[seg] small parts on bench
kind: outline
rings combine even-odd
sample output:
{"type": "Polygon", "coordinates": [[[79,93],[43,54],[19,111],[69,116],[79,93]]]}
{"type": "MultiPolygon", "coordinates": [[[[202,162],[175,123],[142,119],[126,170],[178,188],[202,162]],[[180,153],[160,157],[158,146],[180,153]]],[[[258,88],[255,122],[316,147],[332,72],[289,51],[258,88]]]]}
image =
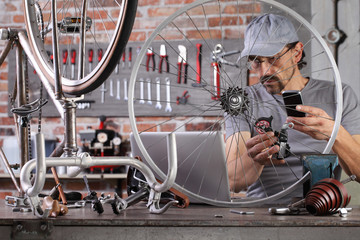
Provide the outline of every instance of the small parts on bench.
{"type": "Polygon", "coordinates": [[[85,197],[84,198],[85,202],[90,202],[92,210],[97,212],[100,214],[104,212],[104,210],[102,204],[99,199],[98,200],[97,194],[95,191],[91,191],[90,189],[86,175],[83,176],[84,182],[85,183],[88,193],[89,194],[85,197]]]}
{"type": "Polygon", "coordinates": [[[352,209],[347,207],[351,199],[351,197],[348,193],[344,185],[346,183],[355,180],[356,176],[353,175],[346,179],[341,182],[335,179],[331,178],[326,178],[319,181],[313,186],[311,190],[307,193],[305,198],[297,202],[290,205],[286,208],[269,208],[269,213],[279,215],[294,215],[306,212],[316,216],[320,216],[338,214],[342,217],[346,217],[347,215],[352,209]]]}
{"type": "Polygon", "coordinates": [[[64,215],[68,213],[68,209],[66,205],[60,204],[59,201],[53,199],[49,196],[46,196],[43,200],[42,204],[42,208],[45,209],[50,209],[50,210],[48,214],[50,214],[47,216],[56,218],[55,217],[64,215]]]}

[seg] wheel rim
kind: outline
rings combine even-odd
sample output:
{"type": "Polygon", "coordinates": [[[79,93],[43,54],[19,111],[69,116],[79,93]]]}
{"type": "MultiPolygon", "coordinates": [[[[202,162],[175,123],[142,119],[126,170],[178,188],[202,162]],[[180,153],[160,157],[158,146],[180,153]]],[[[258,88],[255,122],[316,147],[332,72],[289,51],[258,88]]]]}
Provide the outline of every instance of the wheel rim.
{"type": "MultiPolygon", "coordinates": [[[[176,29],[180,31],[178,26],[182,26],[176,20],[184,15],[191,19],[191,12],[200,12],[205,8],[215,11],[216,7],[223,10],[222,1],[215,1],[214,5],[210,5],[212,1],[197,1],[187,5],[163,21],[145,43],[139,54],[133,67],[133,71],[131,76],[129,90],[129,98],[134,100],[128,102],[130,122],[135,139],[146,161],[155,172],[163,179],[165,176],[164,171],[159,168],[148,152],[149,151],[142,141],[141,136],[144,132],[157,131],[161,131],[163,125],[168,125],[177,119],[187,115],[187,117],[184,121],[169,131],[173,132],[181,132],[189,122],[196,121],[197,115],[188,113],[192,110],[182,111],[178,109],[173,109],[173,112],[165,114],[154,109],[154,105],[149,105],[145,108],[146,104],[141,104],[139,94],[140,83],[144,84],[146,77],[152,78],[152,89],[156,89],[155,81],[156,75],[144,70],[146,59],[146,53],[151,46],[156,56],[161,56],[158,50],[160,44],[165,44],[172,54],[179,54],[176,45],[181,43],[166,38],[171,30],[176,29]],[[136,118],[139,116],[150,116],[159,112],[163,119],[147,125],[136,118]],[[207,8],[208,4],[213,7],[207,8]]],[[[277,12],[290,18],[297,23],[294,29],[303,28],[311,35],[304,42],[310,46],[309,40],[317,41],[311,44],[321,50],[312,55],[311,59],[315,67],[306,70],[312,77],[317,78],[318,71],[325,75],[329,75],[335,90],[335,99],[336,111],[333,116],[335,122],[330,139],[325,146],[323,146],[320,153],[325,154],[329,153],[334,142],[341,121],[342,103],[342,92],[340,76],[334,60],[331,53],[326,44],[320,35],[305,19],[295,12],[287,7],[275,1],[251,1],[252,7],[262,4],[272,11],[277,12]],[[326,64],[320,65],[317,59],[320,54],[326,59],[326,64]]],[[[176,184],[175,187],[189,196],[210,204],[221,206],[250,206],[268,203],[278,198],[288,194],[307,179],[309,175],[303,176],[296,176],[297,179],[293,185],[287,186],[277,194],[266,196],[261,199],[244,198],[242,202],[227,202],[215,199],[211,199],[189,190],[182,184],[176,184]]],[[[231,69],[225,66],[223,83],[228,86],[221,91],[223,92],[240,85],[240,90],[244,85],[238,84],[232,84],[226,80],[230,74],[231,69]]],[[[214,124],[208,126],[207,131],[218,131],[218,125],[223,126],[222,114],[211,115],[215,120],[214,124]]],[[[174,78],[170,81],[176,82],[177,66],[174,62],[170,67],[172,70],[169,74],[161,76],[162,80],[166,77],[174,78]]],[[[191,42],[187,46],[196,52],[195,44],[199,39],[192,39],[185,37],[183,41],[191,42]]],[[[210,45],[209,49],[213,49],[217,43],[207,39],[203,42],[203,46],[210,45]]],[[[170,86],[182,89],[192,89],[190,84],[177,86],[175,83],[170,86]]],[[[212,106],[211,101],[196,104],[192,102],[195,107],[204,106],[212,106]]],[[[223,112],[228,109],[222,107],[218,101],[217,109],[223,112]]],[[[242,69],[238,70],[238,75],[244,74],[244,65],[242,69]]],[[[193,73],[191,81],[196,81],[196,74],[193,73]]],[[[156,102],[156,98],[152,92],[152,102],[156,102]]],[[[189,71],[196,71],[195,67],[189,67],[189,71]]],[[[162,90],[163,94],[166,91],[164,82],[162,90]]],[[[208,115],[204,114],[200,116],[202,120],[208,115]]],[[[243,1],[235,1],[234,5],[239,4],[243,1]]],[[[146,100],[146,93],[144,93],[142,100],[146,100]]],[[[206,63],[208,66],[212,63],[208,60],[206,63]]],[[[212,91],[205,87],[204,91],[212,91]]],[[[225,39],[221,39],[221,41],[226,43],[225,39]]],[[[192,25],[193,20],[188,20],[192,25]]],[[[162,100],[163,106],[166,101],[162,100]]],[[[173,105],[176,101],[172,100],[173,105]]]]}
{"type": "MultiPolygon", "coordinates": [[[[60,71],[63,89],[64,92],[76,95],[83,94],[91,91],[98,87],[111,73],[115,67],[128,40],[131,31],[135,16],[137,1],[105,1],[100,5],[100,1],[89,0],[87,10],[87,22],[88,29],[85,34],[84,75],[79,77],[78,71],[82,68],[79,65],[79,33],[75,33],[77,28],[70,28],[75,25],[68,23],[70,16],[76,21],[80,21],[81,11],[81,1],[67,0],[57,2],[58,22],[58,26],[64,29],[70,29],[66,32],[62,31],[58,32],[59,52],[61,67],[60,71]],[[72,63],[72,50],[76,50],[75,65],[75,73],[71,74],[72,63]],[[90,49],[93,49],[93,58],[91,70],[89,65],[90,49]],[[68,56],[66,64],[63,63],[64,51],[67,51],[68,56]],[[99,49],[102,49],[102,58],[99,58],[99,49]]],[[[25,19],[30,42],[35,56],[38,63],[49,80],[54,86],[53,73],[53,68],[50,57],[52,53],[51,44],[51,30],[52,28],[50,8],[50,0],[37,1],[42,11],[46,33],[45,38],[45,45],[42,41],[36,19],[36,13],[31,1],[24,1],[25,7],[25,19]]]]}

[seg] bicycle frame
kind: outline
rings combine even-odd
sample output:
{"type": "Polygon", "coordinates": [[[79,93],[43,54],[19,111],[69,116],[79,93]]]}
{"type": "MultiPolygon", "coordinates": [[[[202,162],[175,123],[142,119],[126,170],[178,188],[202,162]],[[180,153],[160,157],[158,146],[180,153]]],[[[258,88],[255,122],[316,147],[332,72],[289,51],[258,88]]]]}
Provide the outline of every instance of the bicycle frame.
{"type": "MultiPolygon", "coordinates": [[[[18,106],[26,105],[25,79],[23,73],[24,69],[22,56],[23,50],[28,57],[50,97],[53,101],[65,125],[64,144],[64,148],[56,153],[65,157],[55,157],[45,158],[45,143],[43,134],[39,132],[36,136],[36,146],[37,158],[28,161],[28,131],[27,124],[20,128],[19,137],[21,147],[21,171],[20,176],[21,196],[27,195],[34,214],[40,218],[44,218],[48,217],[49,209],[42,210],[38,196],[44,185],[46,177],[46,167],[68,166],[68,176],[73,177],[79,174],[83,169],[101,164],[102,165],[129,165],[134,167],[141,171],[144,175],[150,188],[150,193],[147,206],[151,213],[155,213],[159,214],[165,212],[175,201],[171,201],[161,208],[159,204],[161,193],[170,189],[175,180],[177,171],[177,155],[175,135],[171,133],[168,138],[168,147],[169,145],[168,159],[169,169],[167,179],[161,184],[157,182],[154,175],[149,167],[137,159],[129,157],[119,157],[93,158],[87,153],[78,154],[77,150],[76,135],[76,101],[80,98],[65,98],[62,91],[59,70],[58,45],[56,34],[57,31],[53,31],[53,45],[54,63],[55,94],[51,85],[39,66],[36,63],[35,56],[32,52],[29,41],[24,30],[6,29],[8,30],[1,29],[0,34],[3,40],[7,38],[8,42],[5,49],[0,56],[0,65],[9,51],[14,41],[17,41],[17,59],[16,63],[18,80],[16,86],[21,94],[18,94],[18,106]],[[30,181],[30,174],[36,168],[35,181],[34,185],[30,181]]],[[[15,185],[18,186],[12,171],[9,171],[15,185]]],[[[52,12],[56,12],[55,1],[52,1],[52,12]]],[[[53,22],[56,22],[56,14],[52,14],[53,18],[53,22]]],[[[7,160],[3,157],[6,167],[7,160]]],[[[86,5],[86,0],[82,3],[86,5]]],[[[79,47],[82,48],[83,44],[79,47]]]]}

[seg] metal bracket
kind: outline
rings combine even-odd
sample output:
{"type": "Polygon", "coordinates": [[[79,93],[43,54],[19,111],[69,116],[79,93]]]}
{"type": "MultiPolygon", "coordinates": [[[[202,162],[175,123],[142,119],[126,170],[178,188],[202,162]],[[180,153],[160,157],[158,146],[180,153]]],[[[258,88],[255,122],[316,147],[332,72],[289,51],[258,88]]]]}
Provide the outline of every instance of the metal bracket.
{"type": "Polygon", "coordinates": [[[52,221],[41,221],[35,220],[33,221],[14,221],[12,228],[11,235],[11,239],[47,239],[51,234],[53,230],[54,226],[52,221]]]}

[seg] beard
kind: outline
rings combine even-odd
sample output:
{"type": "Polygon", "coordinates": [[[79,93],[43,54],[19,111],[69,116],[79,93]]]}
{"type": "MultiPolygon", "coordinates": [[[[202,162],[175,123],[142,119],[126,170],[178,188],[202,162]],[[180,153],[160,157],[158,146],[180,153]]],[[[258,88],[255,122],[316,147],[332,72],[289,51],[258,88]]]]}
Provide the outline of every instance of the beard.
{"type": "Polygon", "coordinates": [[[292,70],[287,70],[289,71],[284,72],[283,77],[281,80],[278,76],[279,75],[272,74],[274,75],[265,75],[260,78],[260,81],[262,85],[266,88],[267,92],[273,95],[275,94],[279,94],[283,91],[285,87],[288,83],[293,77],[295,73],[295,68],[292,68],[292,70]]]}
{"type": "Polygon", "coordinates": [[[261,84],[266,88],[267,92],[274,95],[274,94],[278,94],[282,92],[282,91],[285,87],[285,85],[277,76],[269,75],[264,75],[260,80],[261,84]]]}

